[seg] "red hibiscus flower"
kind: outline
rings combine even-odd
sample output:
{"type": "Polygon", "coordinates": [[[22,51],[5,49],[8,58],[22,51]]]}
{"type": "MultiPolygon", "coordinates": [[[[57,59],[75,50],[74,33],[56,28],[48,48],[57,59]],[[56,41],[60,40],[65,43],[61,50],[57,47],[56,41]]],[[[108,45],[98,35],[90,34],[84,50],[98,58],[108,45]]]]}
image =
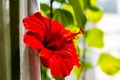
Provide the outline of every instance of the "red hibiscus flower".
{"type": "Polygon", "coordinates": [[[50,71],[53,76],[56,77],[62,78],[69,75],[74,65],[80,67],[79,61],[74,44],[73,43],[73,39],[75,39],[78,34],[83,34],[82,30],[81,30],[77,33],[73,33],[68,30],[65,30],[64,28],[59,22],[53,21],[49,18],[47,18],[41,15],[40,12],[38,12],[24,19],[23,22],[25,27],[28,31],[24,36],[24,42],[27,46],[32,48],[36,50],[37,49],[41,50],[40,51],[39,53],[41,60],[42,63],[45,67],[50,68],[50,71]]]}

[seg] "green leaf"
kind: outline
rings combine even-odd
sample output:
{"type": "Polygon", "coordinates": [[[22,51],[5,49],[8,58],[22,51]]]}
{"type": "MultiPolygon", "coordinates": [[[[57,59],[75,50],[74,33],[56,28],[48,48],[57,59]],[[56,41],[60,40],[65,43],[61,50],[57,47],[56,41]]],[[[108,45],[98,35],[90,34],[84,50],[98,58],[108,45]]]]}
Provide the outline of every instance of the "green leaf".
{"type": "Polygon", "coordinates": [[[77,80],[81,77],[82,69],[82,68],[83,67],[79,68],[75,66],[73,69],[74,73],[75,77],[76,75],[77,80]]]}
{"type": "Polygon", "coordinates": [[[95,6],[97,1],[98,0],[90,0],[90,4],[93,6],[95,6]]]}
{"type": "Polygon", "coordinates": [[[58,78],[54,77],[55,80],[66,80],[63,78],[58,78]]]}
{"type": "Polygon", "coordinates": [[[71,13],[70,12],[65,10],[58,9],[54,12],[53,19],[54,20],[60,21],[64,26],[67,26],[74,23],[73,17],[71,13]]]}
{"type": "MultiPolygon", "coordinates": [[[[77,25],[76,20],[73,8],[71,8],[73,7],[69,4],[66,5],[61,8],[64,10],[65,10],[69,11],[72,15],[74,20],[74,25],[71,25],[74,27],[75,24],[76,26],[77,25]]],[[[77,26],[77,27],[78,27],[79,26],[77,26]]],[[[71,28],[71,30],[72,30],[72,29],[71,28]]]]}
{"type": "Polygon", "coordinates": [[[93,67],[91,66],[93,65],[89,62],[82,64],[81,68],[79,68],[75,66],[73,70],[75,75],[77,78],[77,80],[79,80],[79,79],[81,76],[82,72],[83,72],[89,68],[93,67]]]}
{"type": "Polygon", "coordinates": [[[48,69],[46,68],[42,65],[41,66],[41,80],[50,80],[49,76],[47,75],[48,69]]]}
{"type": "Polygon", "coordinates": [[[46,12],[51,8],[46,4],[42,4],[41,2],[40,7],[40,9],[44,11],[45,12],[46,12]]]}
{"type": "Polygon", "coordinates": [[[66,3],[66,0],[54,0],[52,1],[56,1],[60,3],[66,3]]]}
{"type": "Polygon", "coordinates": [[[84,28],[84,26],[87,20],[84,14],[80,5],[80,4],[79,0],[74,0],[76,1],[72,0],[69,0],[70,3],[74,11],[77,24],[79,27],[84,28]]]}
{"type": "Polygon", "coordinates": [[[94,23],[98,22],[102,17],[103,15],[103,11],[96,7],[92,7],[88,9],[87,10],[87,16],[88,20],[94,23]]]}
{"type": "Polygon", "coordinates": [[[64,10],[67,10],[68,11],[73,15],[74,15],[74,11],[71,5],[69,4],[65,5],[61,8],[64,10]]]}
{"type": "Polygon", "coordinates": [[[66,29],[71,31],[74,32],[79,32],[80,28],[73,24],[74,25],[70,25],[65,27],[66,29]]]}
{"type": "Polygon", "coordinates": [[[80,5],[83,5],[84,10],[85,9],[90,7],[91,6],[90,3],[91,0],[81,0],[79,1],[83,4],[80,5]]]}
{"type": "Polygon", "coordinates": [[[115,57],[110,55],[111,54],[106,53],[102,53],[99,58],[98,63],[98,64],[100,67],[106,74],[111,75],[115,75],[120,69],[120,59],[119,59],[115,57]]]}
{"type": "Polygon", "coordinates": [[[87,32],[86,30],[85,36],[85,40],[88,45],[94,47],[99,48],[103,48],[104,46],[103,39],[104,35],[103,31],[97,28],[93,28],[89,29],[87,32]]]}

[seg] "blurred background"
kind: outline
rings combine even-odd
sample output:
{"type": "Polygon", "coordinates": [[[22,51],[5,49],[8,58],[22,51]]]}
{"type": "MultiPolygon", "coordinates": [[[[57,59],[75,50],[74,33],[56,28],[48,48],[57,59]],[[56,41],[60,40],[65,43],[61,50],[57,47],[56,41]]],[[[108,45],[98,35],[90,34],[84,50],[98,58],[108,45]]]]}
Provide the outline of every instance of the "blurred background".
{"type": "MultiPolygon", "coordinates": [[[[120,78],[120,71],[119,73],[120,67],[120,23],[120,4],[119,6],[120,0],[73,0],[75,1],[69,0],[38,0],[38,2],[40,1],[40,12],[45,16],[53,18],[53,20],[57,20],[61,22],[65,27],[65,28],[70,30],[73,31],[77,31],[81,28],[83,28],[85,32],[84,36],[82,36],[76,41],[75,42],[79,57],[80,57],[81,63],[83,66],[79,69],[75,67],[74,68],[69,76],[64,79],[67,80],[119,80],[120,78]],[[50,4],[50,1],[52,1],[52,4],[50,4]],[[52,8],[52,14],[50,8],[52,8]]],[[[21,31],[20,29],[21,29],[20,25],[22,25],[21,21],[22,19],[20,16],[23,11],[23,10],[19,8],[24,5],[20,3],[22,2],[27,3],[27,1],[21,0],[0,0],[0,80],[20,80],[20,49],[23,47],[19,47],[22,35],[20,35],[21,31]]],[[[51,76],[49,69],[47,69],[43,66],[41,66],[41,76],[42,80],[64,80],[62,79],[57,79],[51,76]]],[[[23,7],[26,8],[28,7],[23,7]]],[[[25,9],[24,10],[26,13],[25,9]]]]}

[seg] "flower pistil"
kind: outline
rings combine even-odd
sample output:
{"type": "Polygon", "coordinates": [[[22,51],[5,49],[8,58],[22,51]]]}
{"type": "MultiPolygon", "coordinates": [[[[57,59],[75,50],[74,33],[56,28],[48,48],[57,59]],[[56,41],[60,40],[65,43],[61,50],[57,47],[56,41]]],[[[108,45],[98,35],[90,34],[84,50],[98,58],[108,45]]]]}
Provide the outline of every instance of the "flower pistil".
{"type": "Polygon", "coordinates": [[[65,40],[68,42],[70,42],[74,40],[74,39],[78,39],[78,38],[85,33],[83,32],[82,28],[80,28],[79,32],[70,32],[64,35],[65,40]]]}

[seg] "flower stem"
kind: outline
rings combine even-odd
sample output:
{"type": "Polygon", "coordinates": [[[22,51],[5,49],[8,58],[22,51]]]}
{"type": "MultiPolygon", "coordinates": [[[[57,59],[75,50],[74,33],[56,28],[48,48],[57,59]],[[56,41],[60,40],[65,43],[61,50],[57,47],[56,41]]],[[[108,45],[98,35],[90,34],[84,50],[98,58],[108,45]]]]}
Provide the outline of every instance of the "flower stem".
{"type": "MultiPolygon", "coordinates": [[[[85,41],[85,37],[84,35],[83,44],[83,56],[82,54],[83,64],[87,63],[86,62],[86,46],[85,41]]],[[[85,69],[82,76],[82,80],[86,80],[86,71],[85,69]]]]}
{"type": "Polygon", "coordinates": [[[53,6],[52,3],[53,5],[53,0],[50,0],[50,18],[54,17],[53,16],[53,6]]]}

